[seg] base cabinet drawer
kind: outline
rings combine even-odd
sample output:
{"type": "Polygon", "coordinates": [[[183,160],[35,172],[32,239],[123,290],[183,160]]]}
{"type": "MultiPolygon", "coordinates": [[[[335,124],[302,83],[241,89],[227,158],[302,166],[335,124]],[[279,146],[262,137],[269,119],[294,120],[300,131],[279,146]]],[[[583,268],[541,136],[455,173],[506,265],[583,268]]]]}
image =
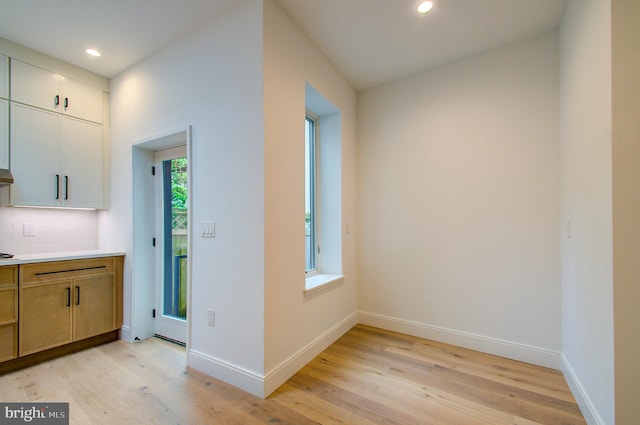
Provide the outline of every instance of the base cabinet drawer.
{"type": "Polygon", "coordinates": [[[0,325],[0,362],[13,359],[17,357],[18,353],[18,339],[17,324],[0,325]]]}
{"type": "Polygon", "coordinates": [[[18,266],[0,266],[0,287],[13,286],[18,286],[18,266]]]}
{"type": "Polygon", "coordinates": [[[8,323],[15,323],[18,318],[18,290],[17,286],[9,287],[0,287],[0,325],[8,323]]]}

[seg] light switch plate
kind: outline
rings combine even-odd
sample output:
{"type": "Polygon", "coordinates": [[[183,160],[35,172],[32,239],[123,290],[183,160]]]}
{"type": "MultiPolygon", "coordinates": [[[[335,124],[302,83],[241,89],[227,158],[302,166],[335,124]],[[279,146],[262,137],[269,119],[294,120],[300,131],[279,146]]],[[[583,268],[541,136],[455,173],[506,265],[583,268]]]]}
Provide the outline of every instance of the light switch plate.
{"type": "Polygon", "coordinates": [[[208,309],[208,326],[213,327],[215,327],[215,311],[212,309],[208,309]]]}
{"type": "Polygon", "coordinates": [[[209,221],[203,221],[201,224],[201,237],[204,238],[215,238],[215,222],[209,221]]]}

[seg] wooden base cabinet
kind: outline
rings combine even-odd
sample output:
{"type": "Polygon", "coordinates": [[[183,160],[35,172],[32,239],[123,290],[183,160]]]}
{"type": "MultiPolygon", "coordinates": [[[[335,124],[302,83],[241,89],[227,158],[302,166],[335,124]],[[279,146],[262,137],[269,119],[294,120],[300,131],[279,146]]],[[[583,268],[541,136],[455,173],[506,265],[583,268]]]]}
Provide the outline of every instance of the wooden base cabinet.
{"type": "Polygon", "coordinates": [[[18,266],[0,266],[0,362],[16,358],[18,354],[18,332],[17,328],[18,320],[18,266]]]}
{"type": "Polygon", "coordinates": [[[19,344],[18,356],[24,356],[119,329],[122,324],[122,267],[123,257],[107,257],[101,258],[27,264],[20,267],[19,344]]]}

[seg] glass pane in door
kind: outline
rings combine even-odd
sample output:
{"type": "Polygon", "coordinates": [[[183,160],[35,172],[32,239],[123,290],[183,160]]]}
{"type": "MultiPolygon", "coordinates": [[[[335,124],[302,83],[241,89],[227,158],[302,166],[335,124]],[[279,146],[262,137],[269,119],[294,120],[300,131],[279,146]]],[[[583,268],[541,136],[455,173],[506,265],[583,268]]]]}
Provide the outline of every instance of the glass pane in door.
{"type": "Polygon", "coordinates": [[[164,245],[164,290],[163,315],[186,320],[187,298],[187,237],[188,233],[187,224],[187,158],[176,158],[169,160],[163,161],[163,189],[164,245]]]}

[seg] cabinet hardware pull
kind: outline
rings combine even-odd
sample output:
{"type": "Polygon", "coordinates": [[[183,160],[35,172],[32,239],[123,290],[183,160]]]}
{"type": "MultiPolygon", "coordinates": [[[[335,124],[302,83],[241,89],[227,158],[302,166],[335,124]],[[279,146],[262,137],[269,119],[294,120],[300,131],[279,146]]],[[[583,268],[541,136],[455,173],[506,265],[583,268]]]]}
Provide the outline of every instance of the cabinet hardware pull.
{"type": "Polygon", "coordinates": [[[56,174],[56,193],[55,198],[57,201],[60,197],[59,192],[60,194],[60,175],[58,174],[56,174]]]}
{"type": "Polygon", "coordinates": [[[64,200],[68,200],[69,188],[69,180],[68,176],[65,175],[65,193],[64,200]]]}
{"type": "Polygon", "coordinates": [[[34,274],[38,276],[54,274],[62,273],[80,271],[89,270],[102,269],[107,267],[106,265],[102,265],[100,266],[87,267],[83,268],[71,269],[57,271],[45,272],[38,272],[34,274]]]}
{"type": "Polygon", "coordinates": [[[68,98],[66,97],[65,96],[64,105],[65,109],[68,108],[69,104],[68,98]]]}
{"type": "Polygon", "coordinates": [[[66,306],[69,307],[71,306],[71,288],[69,287],[66,288],[67,294],[67,301],[66,306]]]}
{"type": "Polygon", "coordinates": [[[80,287],[78,286],[76,286],[76,305],[80,305],[80,287]]]}
{"type": "Polygon", "coordinates": [[[56,95],[55,97],[54,104],[56,107],[59,106],[60,102],[59,95],[56,95]]]}

